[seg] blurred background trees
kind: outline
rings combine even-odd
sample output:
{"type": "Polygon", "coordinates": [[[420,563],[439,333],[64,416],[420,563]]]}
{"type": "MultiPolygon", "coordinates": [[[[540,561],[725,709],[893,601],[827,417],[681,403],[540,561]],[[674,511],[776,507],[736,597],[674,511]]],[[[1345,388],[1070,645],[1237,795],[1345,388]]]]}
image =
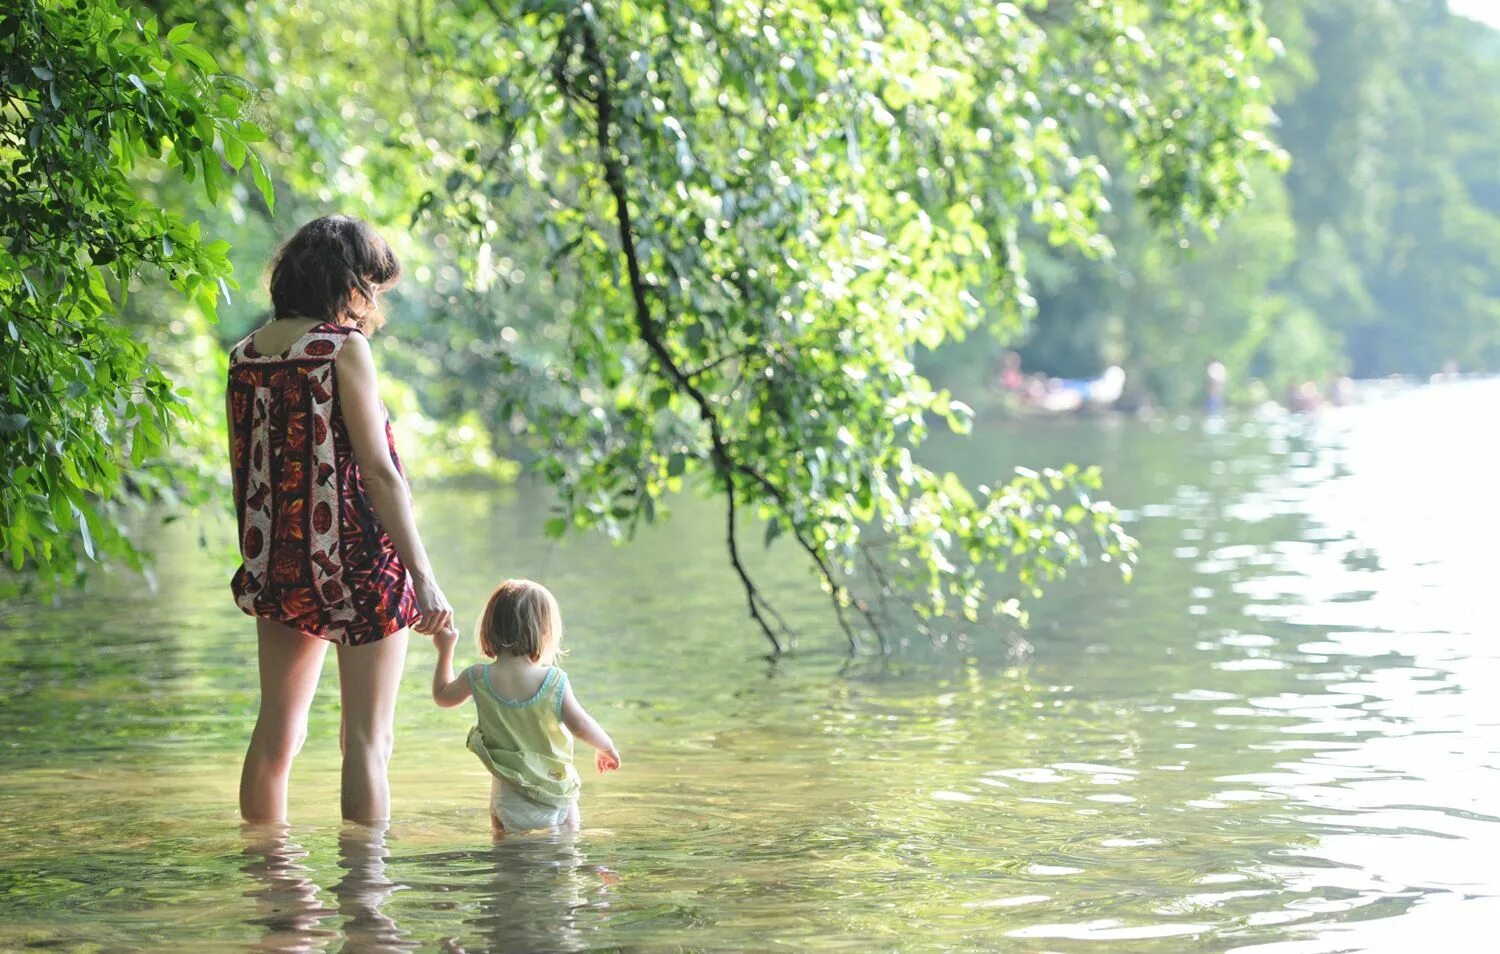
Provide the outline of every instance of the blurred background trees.
{"type": "Polygon", "coordinates": [[[1225,363],[1242,399],[1251,380],[1263,382],[1263,393],[1278,398],[1289,385],[1347,372],[1357,377],[1433,374],[1451,361],[1464,370],[1494,370],[1500,359],[1500,166],[1493,145],[1500,134],[1500,32],[1449,12],[1442,0],[1266,0],[1262,11],[1281,54],[1261,75],[1276,103],[1272,135],[1290,156],[1284,168],[1257,173],[1255,202],[1221,230],[1217,240],[1181,249],[1150,234],[1122,188],[1104,230],[1118,253],[1108,260],[1045,250],[1035,319],[1020,345],[1025,364],[1047,373],[1085,377],[1114,362],[1125,366],[1138,396],[1177,409],[1202,398],[1203,368],[1214,356],[1225,363]]]}

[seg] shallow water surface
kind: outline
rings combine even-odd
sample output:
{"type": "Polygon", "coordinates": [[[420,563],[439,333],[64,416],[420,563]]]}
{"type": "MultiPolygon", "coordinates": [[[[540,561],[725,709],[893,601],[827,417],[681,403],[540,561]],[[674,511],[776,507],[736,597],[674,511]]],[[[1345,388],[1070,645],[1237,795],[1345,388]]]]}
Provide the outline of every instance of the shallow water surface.
{"type": "Polygon", "coordinates": [[[158,591],[110,578],[54,607],[9,603],[0,618],[0,948],[350,950],[761,949],[1099,951],[1399,951],[1446,940],[1461,948],[1499,921],[1500,655],[1491,636],[1500,521],[1488,485],[1500,462],[1491,437],[1500,381],[1476,381],[1399,392],[1302,420],[997,422],[948,452],[967,478],[989,480],[1018,463],[1098,462],[1143,544],[1143,566],[1130,587],[1102,572],[1077,574],[1036,612],[1030,657],[1014,658],[995,634],[938,649],[916,642],[891,659],[848,662],[818,594],[789,549],[758,555],[757,567],[804,633],[796,656],[769,664],[722,555],[721,512],[713,502],[681,500],[672,520],[623,550],[591,540],[545,542],[546,490],[424,491],[419,518],[449,595],[467,622],[499,577],[535,575],[557,591],[568,624],[573,684],[621,745],[623,771],[586,781],[581,835],[488,839],[483,769],[462,744],[472,715],[429,704],[430,646],[413,639],[399,714],[393,825],[374,833],[337,824],[337,676],[331,656],[295,777],[291,828],[242,830],[234,811],[238,764],[255,705],[254,629],[229,602],[222,526],[162,530],[158,591]]]}

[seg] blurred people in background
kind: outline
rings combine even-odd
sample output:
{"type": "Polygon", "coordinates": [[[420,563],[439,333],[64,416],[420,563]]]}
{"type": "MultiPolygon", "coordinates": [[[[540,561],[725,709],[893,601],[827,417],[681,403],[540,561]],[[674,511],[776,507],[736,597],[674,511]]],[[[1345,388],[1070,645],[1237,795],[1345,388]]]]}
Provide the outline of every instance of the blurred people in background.
{"type": "Polygon", "coordinates": [[[996,378],[996,382],[1002,391],[1009,393],[1019,393],[1026,389],[1027,383],[1022,368],[1020,355],[1014,351],[1008,350],[1003,354],[996,378]]]}
{"type": "Polygon", "coordinates": [[[1322,405],[1323,397],[1317,382],[1310,380],[1306,380],[1298,384],[1289,384],[1286,399],[1286,405],[1293,412],[1305,413],[1317,410],[1322,405]]]}
{"type": "Polygon", "coordinates": [[[1210,360],[1206,366],[1204,386],[1205,398],[1205,411],[1211,415],[1223,414],[1227,384],[1227,367],[1216,357],[1210,360]]]}
{"type": "Polygon", "coordinates": [[[1353,379],[1346,374],[1341,373],[1334,376],[1330,384],[1328,395],[1330,403],[1336,406],[1346,406],[1355,402],[1355,385],[1353,379]]]}

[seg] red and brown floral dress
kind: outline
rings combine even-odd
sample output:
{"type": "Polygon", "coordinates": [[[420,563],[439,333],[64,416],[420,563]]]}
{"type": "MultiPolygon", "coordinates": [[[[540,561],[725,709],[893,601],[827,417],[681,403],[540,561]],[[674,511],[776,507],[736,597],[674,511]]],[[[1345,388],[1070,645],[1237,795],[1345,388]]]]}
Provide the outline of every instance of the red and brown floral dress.
{"type": "MultiPolygon", "coordinates": [[[[236,602],[247,614],[269,619],[340,645],[370,644],[413,624],[419,616],[411,582],[365,491],[339,406],[335,360],[353,328],[325,322],[314,327],[280,354],[261,354],[248,336],[231,350],[228,386],[232,450],[242,562],[231,583],[236,602]]],[[[385,428],[392,461],[401,469],[388,420],[385,428]]]]}

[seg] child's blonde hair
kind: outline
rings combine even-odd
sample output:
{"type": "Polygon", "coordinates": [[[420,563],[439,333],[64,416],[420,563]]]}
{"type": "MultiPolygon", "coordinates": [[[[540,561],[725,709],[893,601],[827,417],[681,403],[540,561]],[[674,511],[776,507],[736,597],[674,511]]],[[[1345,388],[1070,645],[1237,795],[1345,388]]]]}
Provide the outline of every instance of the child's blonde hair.
{"type": "Polygon", "coordinates": [[[528,657],[534,663],[551,664],[560,651],[562,624],[559,606],[554,596],[542,585],[526,579],[509,579],[502,582],[492,593],[478,622],[476,637],[479,650],[488,658],[497,658],[503,654],[528,657]]]}

